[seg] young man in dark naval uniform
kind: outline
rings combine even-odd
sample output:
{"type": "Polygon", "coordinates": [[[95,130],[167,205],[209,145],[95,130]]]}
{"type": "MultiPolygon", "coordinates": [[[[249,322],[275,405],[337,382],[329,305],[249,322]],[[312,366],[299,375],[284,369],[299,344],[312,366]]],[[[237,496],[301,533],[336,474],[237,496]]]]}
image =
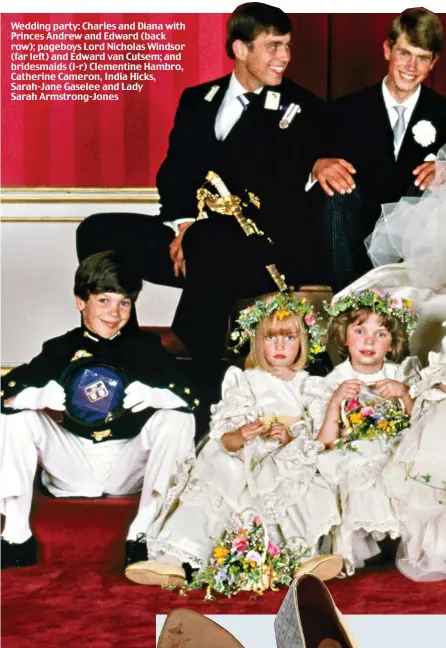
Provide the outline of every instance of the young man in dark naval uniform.
{"type": "Polygon", "coordinates": [[[118,213],[96,214],[84,220],[76,232],[79,258],[101,249],[115,249],[132,256],[133,262],[147,281],[184,288],[172,327],[192,356],[198,374],[203,376],[208,384],[218,385],[218,368],[232,306],[237,298],[254,296],[277,289],[264,265],[274,263],[290,285],[328,282],[322,266],[318,223],[305,188],[313,163],[319,156],[322,136],[324,102],[310,92],[284,77],[291,55],[291,20],[281,9],[252,1],[237,8],[228,20],[226,50],[235,65],[232,74],[185,90],[180,99],[166,157],[157,174],[157,187],[160,195],[161,211],[158,217],[118,213]],[[207,219],[197,220],[197,190],[202,186],[209,171],[217,172],[232,194],[249,204],[249,192],[254,202],[243,208],[265,234],[263,240],[255,234],[247,237],[233,216],[223,216],[206,208],[207,219]],[[273,248],[264,242],[267,236],[275,242],[273,248]]]}
{"type": "MultiPolygon", "coordinates": [[[[187,469],[194,456],[194,411],[199,403],[156,336],[127,325],[142,284],[141,278],[122,265],[115,252],[104,252],[85,258],[76,272],[74,289],[77,307],[82,314],[83,325],[44,343],[40,354],[29,363],[13,369],[4,379],[2,394],[0,477],[0,511],[6,518],[1,540],[2,568],[33,565],[36,561],[36,542],[30,527],[30,513],[35,473],[39,463],[43,468],[42,481],[54,497],[95,497],[130,494],[142,490],[138,512],[129,529],[126,546],[126,564],[146,558],[145,531],[160,513],[167,493],[180,471],[187,469]],[[94,428],[67,414],[63,375],[68,375],[87,362],[114,368],[125,377],[126,388],[120,417],[109,416],[94,428]],[[43,411],[47,408],[63,412],[62,424],[58,424],[43,411]]],[[[99,402],[107,390],[99,379],[81,391],[99,402]]]]}

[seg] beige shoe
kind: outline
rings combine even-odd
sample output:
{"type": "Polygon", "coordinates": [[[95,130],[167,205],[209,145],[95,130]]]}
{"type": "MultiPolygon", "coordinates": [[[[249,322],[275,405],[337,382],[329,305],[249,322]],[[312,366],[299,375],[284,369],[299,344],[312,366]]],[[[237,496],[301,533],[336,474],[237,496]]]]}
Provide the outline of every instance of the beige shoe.
{"type": "Polygon", "coordinates": [[[199,613],[186,609],[175,609],[168,614],[164,624],[156,648],[192,648],[244,648],[241,643],[237,640],[227,631],[216,623],[199,613]]]}
{"type": "Polygon", "coordinates": [[[185,581],[185,572],[183,568],[179,566],[159,561],[144,561],[134,563],[128,566],[125,571],[125,576],[130,580],[137,583],[145,585],[162,585],[175,586],[179,587],[183,585],[185,581]]]}
{"type": "Polygon", "coordinates": [[[340,573],[343,567],[343,560],[340,556],[328,554],[315,556],[306,561],[301,564],[294,575],[294,579],[302,575],[311,573],[321,580],[326,581],[333,579],[340,573]]]}
{"type": "Polygon", "coordinates": [[[342,615],[337,609],[329,591],[322,581],[312,574],[307,573],[296,578],[293,582],[275,620],[275,629],[277,648],[359,648],[350,629],[342,615]]]}

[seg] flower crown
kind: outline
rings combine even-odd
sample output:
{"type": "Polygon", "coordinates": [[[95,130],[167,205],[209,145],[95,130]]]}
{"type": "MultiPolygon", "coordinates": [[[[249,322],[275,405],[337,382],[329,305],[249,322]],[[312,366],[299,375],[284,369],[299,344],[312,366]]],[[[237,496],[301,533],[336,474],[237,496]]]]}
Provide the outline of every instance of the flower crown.
{"type": "Polygon", "coordinates": [[[418,316],[412,306],[412,302],[403,298],[397,294],[391,294],[382,290],[374,289],[368,289],[350,292],[329,305],[324,301],[324,308],[330,317],[330,321],[335,317],[348,310],[359,310],[363,308],[367,308],[378,314],[392,316],[398,319],[406,332],[409,339],[417,327],[418,316]]]}
{"type": "Polygon", "coordinates": [[[238,354],[240,348],[246,341],[254,336],[257,325],[261,321],[275,312],[280,321],[293,313],[298,313],[301,317],[308,335],[309,341],[308,356],[309,360],[313,360],[315,356],[326,349],[321,343],[321,338],[327,331],[316,323],[318,319],[314,313],[313,306],[304,297],[301,301],[291,293],[278,293],[257,301],[240,312],[239,317],[236,321],[237,326],[231,335],[231,339],[237,342],[231,349],[238,354]]]}

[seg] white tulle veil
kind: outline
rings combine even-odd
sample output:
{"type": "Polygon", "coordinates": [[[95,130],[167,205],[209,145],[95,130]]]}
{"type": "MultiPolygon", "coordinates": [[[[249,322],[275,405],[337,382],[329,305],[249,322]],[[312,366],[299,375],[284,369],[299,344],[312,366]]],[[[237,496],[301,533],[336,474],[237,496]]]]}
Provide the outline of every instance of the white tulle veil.
{"type": "Polygon", "coordinates": [[[418,287],[427,287],[435,290],[446,284],[446,145],[439,150],[436,160],[436,172],[434,181],[420,198],[403,198],[397,203],[383,205],[382,212],[373,232],[365,241],[368,253],[375,267],[403,260],[412,285],[418,287]]]}

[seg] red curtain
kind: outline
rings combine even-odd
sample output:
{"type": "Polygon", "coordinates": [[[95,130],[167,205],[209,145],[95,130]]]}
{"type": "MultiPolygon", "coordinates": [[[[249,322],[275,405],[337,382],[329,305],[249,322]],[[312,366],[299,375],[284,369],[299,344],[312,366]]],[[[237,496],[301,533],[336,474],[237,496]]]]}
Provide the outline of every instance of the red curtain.
{"type": "MultiPolygon", "coordinates": [[[[165,154],[177,104],[182,91],[185,87],[216,78],[229,72],[232,66],[224,51],[226,14],[37,14],[2,14],[2,185],[7,186],[74,186],[121,187],[154,186],[157,169],[165,154]],[[158,72],[156,82],[146,82],[142,91],[119,91],[119,101],[19,101],[11,99],[11,22],[69,23],[95,23],[106,22],[115,24],[137,22],[155,23],[184,22],[186,30],[173,32],[171,42],[186,44],[182,60],[184,72],[158,72]]],[[[335,98],[379,81],[385,73],[386,68],[382,53],[382,44],[393,15],[387,14],[295,14],[291,16],[293,23],[293,57],[287,73],[294,80],[324,98],[335,98]]],[[[446,61],[440,61],[427,83],[442,94],[446,94],[446,61]]],[[[446,30],[446,13],[441,16],[446,30]]]]}

